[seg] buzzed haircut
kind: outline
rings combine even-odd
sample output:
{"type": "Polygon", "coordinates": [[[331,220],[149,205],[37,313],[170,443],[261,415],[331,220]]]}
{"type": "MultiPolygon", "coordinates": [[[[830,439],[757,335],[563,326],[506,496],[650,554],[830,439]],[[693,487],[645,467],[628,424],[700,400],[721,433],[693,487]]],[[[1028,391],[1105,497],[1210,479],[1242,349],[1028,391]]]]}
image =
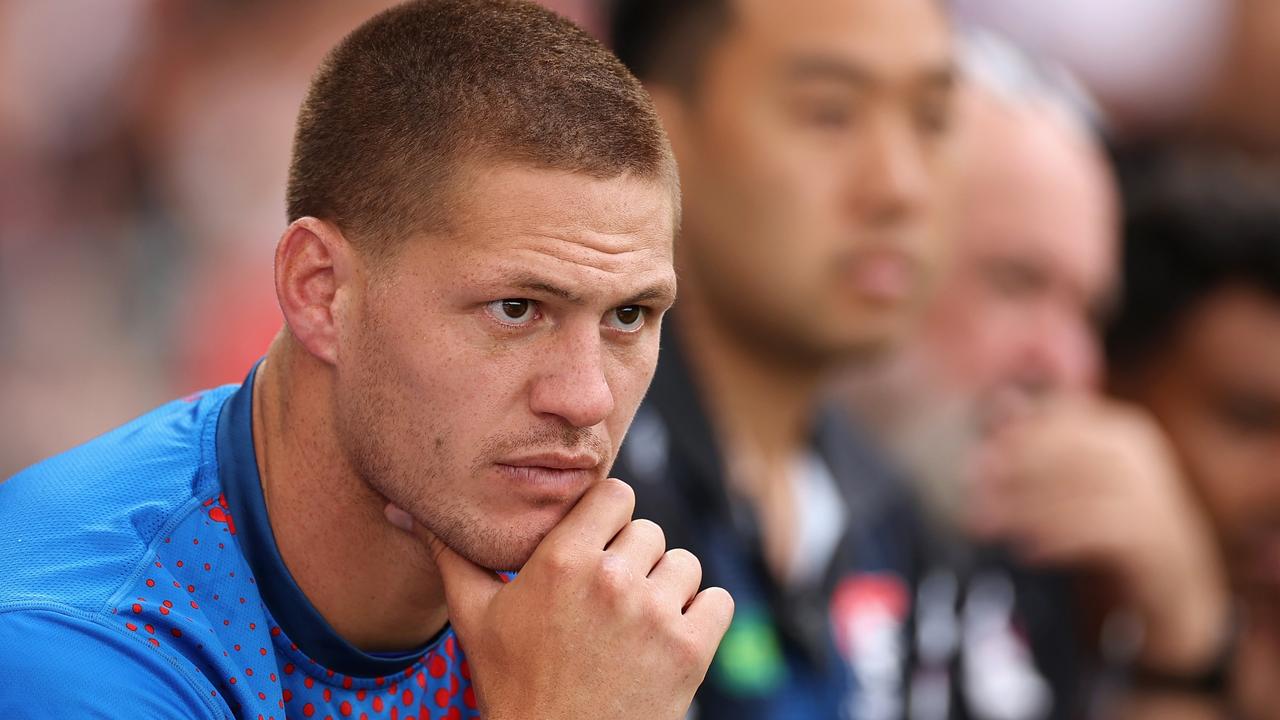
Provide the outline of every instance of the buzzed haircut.
{"type": "Polygon", "coordinates": [[[1209,154],[1202,152],[1168,152],[1127,160],[1123,174],[1127,208],[1124,233],[1122,294],[1106,335],[1108,358],[1112,370],[1122,372],[1138,370],[1167,347],[1167,341],[1176,335],[1192,311],[1216,292],[1234,286],[1262,292],[1280,305],[1280,170],[1238,155],[1209,154]]]}
{"type": "Polygon", "coordinates": [[[329,53],[314,77],[299,114],[287,191],[288,220],[311,216],[334,222],[360,250],[384,258],[402,239],[447,225],[450,200],[459,189],[448,184],[467,163],[510,162],[610,179],[624,174],[665,183],[678,193],[674,160],[660,121],[645,90],[616,57],[583,30],[549,10],[521,0],[413,0],[380,13],[353,31],[329,53]]]}
{"type": "Polygon", "coordinates": [[[643,81],[667,85],[687,94],[694,93],[708,51],[728,29],[732,21],[731,0],[616,0],[612,7],[610,40],[614,51],[633,73],[643,81]]]}

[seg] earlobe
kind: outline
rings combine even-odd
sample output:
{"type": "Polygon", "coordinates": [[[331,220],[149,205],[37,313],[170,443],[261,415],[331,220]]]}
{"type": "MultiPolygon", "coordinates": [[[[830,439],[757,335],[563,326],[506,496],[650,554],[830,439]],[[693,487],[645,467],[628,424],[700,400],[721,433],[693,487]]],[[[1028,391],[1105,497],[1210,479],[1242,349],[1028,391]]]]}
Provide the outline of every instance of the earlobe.
{"type": "Polygon", "coordinates": [[[342,233],[333,225],[313,217],[303,217],[291,223],[278,242],[275,258],[275,280],[277,295],[284,318],[292,334],[308,352],[325,363],[334,364],[337,358],[338,334],[337,308],[341,281],[349,264],[350,247],[342,233]]]}

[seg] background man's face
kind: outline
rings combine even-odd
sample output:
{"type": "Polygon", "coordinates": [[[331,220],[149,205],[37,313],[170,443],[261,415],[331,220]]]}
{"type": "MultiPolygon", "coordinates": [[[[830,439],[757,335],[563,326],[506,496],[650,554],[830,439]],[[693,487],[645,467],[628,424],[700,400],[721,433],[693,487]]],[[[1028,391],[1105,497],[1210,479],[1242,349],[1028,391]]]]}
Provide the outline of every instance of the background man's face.
{"type": "Polygon", "coordinates": [[[977,87],[967,87],[960,104],[961,166],[952,232],[952,262],[924,324],[922,350],[942,384],[941,390],[955,392],[979,401],[1013,393],[1033,396],[1050,392],[1078,392],[1092,388],[1098,379],[1100,352],[1096,321],[1115,283],[1117,238],[1115,187],[1097,150],[1044,106],[1005,104],[977,87]]]}
{"type": "Polygon", "coordinates": [[[976,85],[965,84],[957,99],[955,195],[949,210],[947,236],[948,264],[918,332],[882,370],[859,379],[851,389],[912,473],[940,520],[952,523],[966,507],[964,476],[994,425],[1041,395],[1086,391],[1095,381],[1100,352],[1093,315],[1111,294],[1116,268],[1115,188],[1098,150],[1046,109],[1024,100],[1005,102],[976,85]]]}
{"type": "Polygon", "coordinates": [[[674,299],[675,279],[672,264],[673,207],[667,185],[625,177],[602,181],[584,175],[492,165],[468,175],[450,217],[451,227],[437,236],[409,240],[389,266],[369,273],[364,290],[351,296],[353,324],[343,330],[338,386],[340,433],[357,468],[373,488],[401,506],[462,555],[488,568],[518,568],[590,484],[604,478],[656,367],[660,318],[674,299]]]}
{"type": "Polygon", "coordinates": [[[1237,581],[1259,585],[1280,597],[1280,300],[1256,290],[1230,286],[1211,295],[1191,311],[1168,347],[1154,357],[1136,398],[1148,405],[1170,434],[1208,508],[1225,543],[1237,581]]]}
{"type": "Polygon", "coordinates": [[[919,303],[930,274],[934,252],[930,204],[943,159],[952,79],[949,30],[938,6],[930,0],[865,0],[793,3],[744,0],[734,3],[731,23],[702,63],[698,84],[682,107],[681,122],[668,123],[680,165],[686,205],[680,269],[692,275],[721,323],[760,346],[824,364],[847,354],[879,349],[899,334],[919,303]]]}

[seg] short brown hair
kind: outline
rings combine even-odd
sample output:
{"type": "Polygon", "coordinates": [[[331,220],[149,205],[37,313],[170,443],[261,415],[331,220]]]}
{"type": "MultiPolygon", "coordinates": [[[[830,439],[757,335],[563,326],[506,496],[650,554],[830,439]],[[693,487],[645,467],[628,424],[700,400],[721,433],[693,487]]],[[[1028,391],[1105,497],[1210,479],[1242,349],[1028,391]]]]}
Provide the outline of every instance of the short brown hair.
{"type": "Polygon", "coordinates": [[[589,34],[549,10],[521,0],[414,0],[382,12],[356,29],[329,53],[313,80],[299,115],[287,192],[288,220],[311,216],[331,221],[353,236],[358,246],[381,256],[400,239],[447,221],[445,182],[466,162],[477,160],[513,162],[610,178],[627,173],[676,185],[676,172],[670,147],[648,95],[627,69],[589,34]]]}

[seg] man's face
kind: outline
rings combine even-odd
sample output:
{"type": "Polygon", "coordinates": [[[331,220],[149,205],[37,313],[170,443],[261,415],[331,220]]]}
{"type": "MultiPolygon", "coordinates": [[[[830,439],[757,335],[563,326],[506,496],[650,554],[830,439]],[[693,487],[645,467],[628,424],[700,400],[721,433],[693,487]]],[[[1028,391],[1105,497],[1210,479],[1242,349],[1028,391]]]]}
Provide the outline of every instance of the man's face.
{"type": "Polygon", "coordinates": [[[896,374],[880,380],[897,389],[886,416],[898,410],[897,418],[886,421],[890,438],[942,520],[953,521],[965,507],[965,484],[957,480],[996,425],[1023,411],[1028,402],[1049,394],[1086,390],[1094,383],[1100,356],[1094,318],[1111,295],[1116,267],[1115,188],[1095,148],[1040,105],[1004,102],[974,84],[966,84],[958,96],[956,125],[957,161],[956,185],[948,219],[948,263],[918,333],[888,369],[896,374]]]}
{"type": "Polygon", "coordinates": [[[603,181],[583,175],[504,165],[469,172],[445,233],[407,241],[392,261],[367,273],[363,288],[352,293],[338,364],[338,415],[346,450],[365,480],[469,560],[496,569],[516,569],[589,486],[604,478],[656,367],[660,319],[674,299],[675,279],[672,264],[673,207],[669,186],[626,176],[603,181]]]}
{"type": "Polygon", "coordinates": [[[954,218],[952,261],[923,327],[924,352],[946,390],[970,398],[979,414],[993,414],[997,409],[983,406],[1014,394],[1031,399],[1051,392],[1078,392],[1092,388],[1097,379],[1100,358],[1096,320],[1110,298],[1115,280],[1117,237],[1113,183],[1097,150],[1041,105],[1009,106],[974,87],[963,95],[960,129],[964,146],[954,218]]]}
{"type": "Polygon", "coordinates": [[[930,203],[943,160],[952,81],[949,28],[933,0],[864,0],[793,3],[741,0],[733,4],[732,21],[705,58],[696,88],[679,105],[678,119],[667,105],[664,112],[678,157],[686,201],[681,248],[681,271],[690,275],[717,321],[761,350],[804,362],[829,363],[850,354],[881,349],[903,330],[927,287],[934,256],[930,203]]]}
{"type": "Polygon", "coordinates": [[[1161,349],[1145,372],[1136,398],[1148,406],[1165,427],[1209,509],[1225,545],[1236,581],[1262,587],[1274,596],[1280,595],[1280,299],[1249,288],[1229,287],[1212,294],[1190,313],[1167,348],[1161,349]]]}

